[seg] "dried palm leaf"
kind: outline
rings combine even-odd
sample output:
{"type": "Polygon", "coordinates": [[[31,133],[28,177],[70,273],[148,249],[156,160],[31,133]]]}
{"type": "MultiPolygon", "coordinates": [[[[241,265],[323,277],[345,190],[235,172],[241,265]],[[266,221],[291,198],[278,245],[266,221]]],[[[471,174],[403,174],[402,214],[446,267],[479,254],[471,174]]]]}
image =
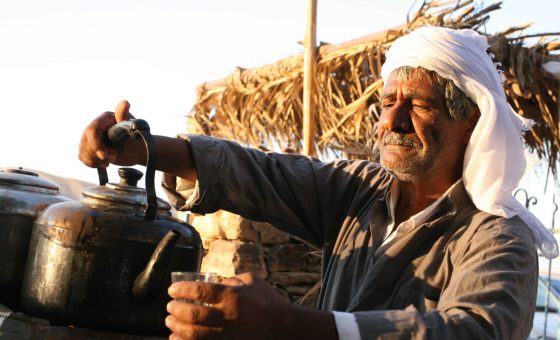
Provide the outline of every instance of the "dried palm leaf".
{"type": "MultiPolygon", "coordinates": [[[[491,12],[500,9],[501,2],[477,9],[472,0],[447,2],[425,1],[404,25],[338,45],[320,44],[317,60],[316,71],[317,75],[315,93],[315,140],[317,153],[322,157],[339,157],[375,159],[373,133],[377,117],[370,108],[378,108],[382,88],[380,73],[385,53],[395,39],[423,25],[432,25],[456,28],[468,28],[479,30],[489,20],[491,12]]],[[[287,148],[300,152],[302,145],[302,127],[303,55],[299,54],[262,67],[250,69],[237,69],[225,79],[217,82],[201,84],[197,91],[197,101],[188,120],[189,131],[235,140],[253,146],[264,146],[270,149],[287,148]]],[[[551,173],[555,176],[560,144],[558,103],[558,81],[540,66],[547,61],[560,61],[558,33],[550,33],[523,35],[523,30],[530,26],[525,24],[488,36],[492,52],[501,64],[507,80],[504,85],[509,102],[519,114],[538,122],[526,136],[528,147],[548,163],[551,173]],[[542,39],[535,44],[528,46],[528,39],[537,36],[542,39]]]]}

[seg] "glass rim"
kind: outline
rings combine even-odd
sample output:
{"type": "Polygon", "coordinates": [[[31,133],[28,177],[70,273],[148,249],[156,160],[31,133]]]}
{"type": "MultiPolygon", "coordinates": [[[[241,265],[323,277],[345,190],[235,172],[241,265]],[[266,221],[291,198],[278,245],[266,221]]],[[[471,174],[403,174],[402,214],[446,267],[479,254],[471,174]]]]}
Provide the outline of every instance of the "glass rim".
{"type": "Polygon", "coordinates": [[[171,274],[174,275],[194,274],[199,275],[209,275],[211,276],[216,275],[217,277],[218,273],[216,272],[208,272],[190,271],[172,271],[171,274]]]}

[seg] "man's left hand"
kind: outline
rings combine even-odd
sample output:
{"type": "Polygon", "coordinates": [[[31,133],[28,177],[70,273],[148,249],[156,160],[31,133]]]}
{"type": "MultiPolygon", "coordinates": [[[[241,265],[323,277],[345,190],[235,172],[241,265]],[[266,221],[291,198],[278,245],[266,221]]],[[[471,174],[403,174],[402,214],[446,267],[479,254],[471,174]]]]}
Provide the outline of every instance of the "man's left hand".
{"type": "Polygon", "coordinates": [[[272,287],[256,275],[249,273],[244,273],[231,278],[225,279],[219,284],[204,282],[181,282],[172,284],[169,289],[169,295],[175,299],[185,299],[198,301],[203,304],[194,304],[175,301],[171,301],[167,306],[167,310],[170,314],[165,321],[166,325],[173,333],[169,339],[271,339],[281,336],[283,330],[280,324],[290,318],[289,310],[295,308],[272,287]]]}

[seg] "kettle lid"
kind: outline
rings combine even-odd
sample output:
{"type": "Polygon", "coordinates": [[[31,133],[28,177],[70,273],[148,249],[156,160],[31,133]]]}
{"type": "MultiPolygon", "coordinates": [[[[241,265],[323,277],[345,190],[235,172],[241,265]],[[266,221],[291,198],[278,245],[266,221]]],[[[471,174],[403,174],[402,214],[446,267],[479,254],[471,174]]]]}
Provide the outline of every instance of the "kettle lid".
{"type": "Polygon", "coordinates": [[[37,173],[31,171],[25,170],[21,167],[16,168],[4,168],[0,169],[0,184],[12,184],[45,189],[56,191],[60,188],[54,183],[44,178],[39,177],[37,173]]]}
{"type": "MultiPolygon", "coordinates": [[[[104,185],[92,187],[88,188],[82,192],[82,196],[106,201],[145,207],[147,204],[147,195],[145,189],[137,186],[137,182],[142,178],[143,173],[135,168],[119,168],[118,173],[121,179],[119,183],[108,183],[104,185]]],[[[164,210],[170,210],[171,206],[166,202],[159,198],[157,198],[157,209],[164,210]]]]}

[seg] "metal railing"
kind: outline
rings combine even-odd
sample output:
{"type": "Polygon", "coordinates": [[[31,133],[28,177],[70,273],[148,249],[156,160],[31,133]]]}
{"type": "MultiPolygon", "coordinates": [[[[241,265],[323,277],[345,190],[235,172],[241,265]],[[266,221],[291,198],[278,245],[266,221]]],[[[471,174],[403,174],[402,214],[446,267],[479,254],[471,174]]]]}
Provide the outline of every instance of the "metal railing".
{"type": "MultiPolygon", "coordinates": [[[[553,260],[549,259],[546,273],[544,280],[546,289],[545,293],[544,314],[544,321],[542,333],[531,339],[555,339],[560,340],[560,330],[557,323],[552,326],[557,329],[548,329],[550,325],[549,320],[551,316],[551,297],[552,295],[557,296],[552,285],[552,265],[553,261],[558,261],[558,259],[553,260]]],[[[530,196],[525,189],[520,188],[514,192],[514,196],[516,199],[519,193],[524,194],[525,201],[524,204],[527,209],[529,209],[531,205],[535,205],[539,202],[535,196],[530,196]]],[[[553,196],[553,201],[554,209],[552,213],[552,217],[550,229],[549,229],[554,236],[555,232],[555,217],[559,207],[556,201],[556,196],[553,196]]],[[[559,306],[555,306],[557,307],[552,309],[555,314],[554,317],[558,319],[559,306]]],[[[557,303],[558,298],[554,298],[555,302],[557,303]]],[[[538,257],[542,257],[541,253],[538,257]]],[[[539,325],[534,325],[534,327],[539,325]]]]}

